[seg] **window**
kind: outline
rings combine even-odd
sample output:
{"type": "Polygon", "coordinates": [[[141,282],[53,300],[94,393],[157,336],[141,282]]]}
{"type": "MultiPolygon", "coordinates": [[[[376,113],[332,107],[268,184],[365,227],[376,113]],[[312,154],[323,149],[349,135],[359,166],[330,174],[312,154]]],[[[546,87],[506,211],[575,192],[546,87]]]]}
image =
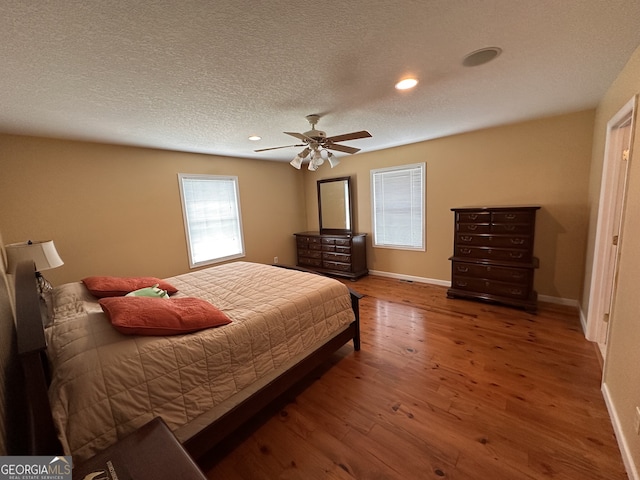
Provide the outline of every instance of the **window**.
{"type": "Polygon", "coordinates": [[[195,267],[240,257],[244,257],[244,248],[241,221],[238,182],[237,177],[204,175],[178,174],[190,263],[190,267],[195,267]]]}
{"type": "Polygon", "coordinates": [[[424,250],[425,169],[425,163],[372,170],[371,175],[372,208],[373,222],[373,246],[378,247],[424,250]]]}

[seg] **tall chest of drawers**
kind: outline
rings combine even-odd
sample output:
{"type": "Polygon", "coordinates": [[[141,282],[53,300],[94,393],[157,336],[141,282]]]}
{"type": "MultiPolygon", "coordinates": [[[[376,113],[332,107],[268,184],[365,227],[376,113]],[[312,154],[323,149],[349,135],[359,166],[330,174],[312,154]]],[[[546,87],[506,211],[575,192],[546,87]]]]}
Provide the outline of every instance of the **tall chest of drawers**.
{"type": "Polygon", "coordinates": [[[451,287],[447,292],[448,297],[478,299],[496,302],[533,311],[537,310],[537,294],[533,288],[534,272],[539,263],[537,258],[533,256],[535,229],[535,217],[539,206],[530,206],[508,207],[473,207],[452,209],[455,215],[454,254],[450,259],[452,263],[451,287]]]}
{"type": "Polygon", "coordinates": [[[366,259],[366,234],[322,234],[318,232],[301,232],[295,234],[297,251],[297,265],[321,273],[355,279],[368,274],[366,259]]]}

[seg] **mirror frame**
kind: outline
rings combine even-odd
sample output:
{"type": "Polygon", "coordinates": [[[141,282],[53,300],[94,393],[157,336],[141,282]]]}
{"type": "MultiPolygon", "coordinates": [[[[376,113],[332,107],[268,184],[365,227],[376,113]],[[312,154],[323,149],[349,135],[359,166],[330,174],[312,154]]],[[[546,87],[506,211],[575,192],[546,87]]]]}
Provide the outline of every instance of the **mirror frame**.
{"type": "Polygon", "coordinates": [[[353,214],[353,207],[351,183],[351,177],[350,176],[335,178],[317,180],[318,209],[319,217],[319,229],[321,234],[352,234],[354,221],[353,214]],[[348,206],[346,210],[348,216],[345,220],[345,228],[326,228],[323,226],[322,205],[322,185],[332,182],[346,182],[346,201],[348,202],[348,206]]]}

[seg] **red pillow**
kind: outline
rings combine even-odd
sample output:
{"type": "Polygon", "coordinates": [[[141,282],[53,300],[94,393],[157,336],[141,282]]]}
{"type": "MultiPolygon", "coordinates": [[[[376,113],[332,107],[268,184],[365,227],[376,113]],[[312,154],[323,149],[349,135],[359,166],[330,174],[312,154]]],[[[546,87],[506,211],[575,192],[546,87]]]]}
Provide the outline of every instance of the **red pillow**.
{"type": "Polygon", "coordinates": [[[187,297],[167,299],[148,297],[111,297],[99,299],[99,303],[114,327],[123,334],[136,335],[171,335],[189,333],[208,328],[229,324],[231,321],[224,313],[208,302],[199,298],[187,297]]]}
{"type": "Polygon", "coordinates": [[[142,288],[151,287],[156,284],[170,295],[178,291],[174,286],[160,279],[153,277],[125,277],[103,276],[93,276],[82,279],[82,281],[90,292],[98,298],[124,296],[128,293],[142,288]]]}

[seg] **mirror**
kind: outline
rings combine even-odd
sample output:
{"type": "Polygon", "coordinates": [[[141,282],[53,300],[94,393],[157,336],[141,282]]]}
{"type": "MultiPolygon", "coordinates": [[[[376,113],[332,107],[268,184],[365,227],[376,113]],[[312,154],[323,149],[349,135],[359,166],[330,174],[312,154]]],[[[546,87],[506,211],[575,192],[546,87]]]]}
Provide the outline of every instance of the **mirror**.
{"type": "Polygon", "coordinates": [[[318,198],[319,220],[320,233],[339,233],[348,234],[352,233],[352,220],[351,181],[350,177],[342,177],[340,178],[317,180],[318,198]]]}

